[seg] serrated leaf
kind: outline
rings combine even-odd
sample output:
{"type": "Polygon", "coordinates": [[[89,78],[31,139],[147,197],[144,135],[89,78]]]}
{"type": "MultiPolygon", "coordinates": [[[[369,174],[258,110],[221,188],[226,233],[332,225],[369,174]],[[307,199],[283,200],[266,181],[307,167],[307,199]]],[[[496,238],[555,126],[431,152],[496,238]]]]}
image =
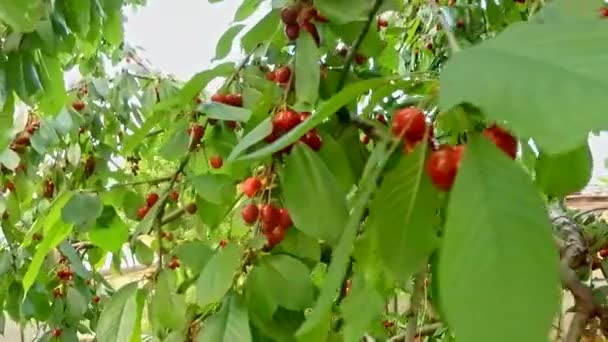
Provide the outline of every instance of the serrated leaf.
{"type": "Polygon", "coordinates": [[[256,10],[262,2],[262,0],[243,0],[241,4],[235,12],[234,21],[235,22],[243,21],[244,20],[251,16],[256,10]]]}
{"type": "Polygon", "coordinates": [[[181,330],[184,326],[186,322],[186,303],[184,298],[182,295],[178,295],[175,291],[176,288],[175,283],[176,281],[175,276],[170,270],[163,270],[159,275],[156,284],[153,296],[151,300],[151,305],[153,309],[152,316],[164,327],[174,330],[181,330]]]}
{"type": "Polygon", "coordinates": [[[297,40],[296,46],[295,63],[295,87],[296,99],[300,105],[314,106],[318,98],[320,77],[320,67],[319,63],[320,53],[315,41],[310,33],[303,29],[297,40]]]}
{"type": "Polygon", "coordinates": [[[124,286],[113,295],[105,306],[102,312],[97,325],[97,340],[100,342],[130,342],[136,330],[137,313],[138,309],[137,296],[137,292],[138,288],[137,283],[131,283],[124,286]]]}
{"type": "Polygon", "coordinates": [[[233,201],[235,192],[235,181],[227,175],[221,174],[204,174],[200,175],[194,176],[189,179],[198,195],[205,200],[217,204],[221,204],[233,201]]]}
{"type": "Polygon", "coordinates": [[[589,182],[591,178],[593,169],[593,160],[591,151],[588,142],[576,149],[555,155],[546,154],[541,151],[535,166],[536,181],[545,194],[554,197],[560,198],[583,189],[589,182]]]}
{"type": "Polygon", "coordinates": [[[300,261],[287,255],[273,255],[262,258],[252,271],[252,274],[256,272],[255,280],[263,283],[256,287],[265,289],[274,304],[292,310],[302,310],[309,307],[312,303],[313,297],[313,287],[309,276],[310,272],[308,268],[300,261]]]}
{"type": "Polygon", "coordinates": [[[542,200],[524,170],[484,138],[474,137],[468,143],[450,198],[438,268],[439,296],[442,311],[449,325],[458,335],[459,339],[472,342],[491,341],[501,342],[545,340],[548,335],[554,315],[558,309],[559,295],[558,255],[551,232],[552,228],[542,200]]]}
{"type": "Polygon", "coordinates": [[[63,208],[61,214],[62,220],[67,223],[72,223],[79,227],[87,227],[91,224],[102,214],[103,208],[102,202],[96,194],[92,193],[77,193],[69,200],[63,208]]]}
{"type": "Polygon", "coordinates": [[[386,174],[370,206],[367,228],[376,237],[381,259],[391,272],[394,278],[404,283],[425,265],[431,253],[436,247],[438,243],[437,232],[439,221],[436,213],[439,206],[438,192],[429,179],[425,171],[426,151],[426,144],[419,144],[416,149],[401,159],[395,168],[386,174]]]}
{"type": "Polygon", "coordinates": [[[75,321],[79,321],[84,315],[88,308],[88,304],[86,299],[84,297],[76,288],[72,287],[68,287],[66,295],[66,316],[70,319],[75,321]]]}
{"type": "Polygon", "coordinates": [[[608,79],[601,73],[597,72],[608,58],[608,50],[598,48],[608,37],[608,27],[600,20],[579,20],[544,24],[526,23],[513,24],[499,35],[453,56],[441,72],[440,105],[444,110],[463,102],[469,102],[480,107],[490,121],[505,122],[506,126],[522,138],[533,138],[540,148],[550,154],[565,152],[575,148],[586,141],[588,132],[608,128],[608,118],[602,109],[608,107],[608,79]],[[470,78],[470,69],[475,67],[476,77],[470,78]]]}
{"type": "Polygon", "coordinates": [[[244,108],[237,107],[215,102],[211,102],[202,104],[197,107],[197,111],[204,113],[210,118],[214,119],[223,120],[231,120],[244,122],[248,121],[252,114],[251,110],[244,108]]]}
{"type": "Polygon", "coordinates": [[[197,342],[205,342],[209,341],[220,342],[232,342],[236,341],[243,342],[251,342],[252,340],[247,309],[240,295],[236,294],[231,294],[224,302],[220,311],[207,319],[202,326],[199,334],[197,338],[197,342]]]}
{"type": "Polygon", "coordinates": [[[233,149],[228,158],[228,162],[234,160],[238,157],[247,149],[257,143],[261,141],[266,137],[271,134],[272,130],[272,118],[266,118],[265,120],[243,137],[233,149]]]}
{"type": "Polygon", "coordinates": [[[224,58],[230,53],[233,43],[234,39],[246,25],[238,24],[231,27],[226,31],[224,33],[220,38],[217,43],[215,52],[215,56],[212,60],[219,60],[224,58]]]}
{"type": "Polygon", "coordinates": [[[348,208],[346,202],[346,194],[340,187],[327,167],[315,152],[303,144],[296,144],[286,161],[286,165],[279,173],[285,204],[297,229],[309,235],[326,240],[331,244],[336,244],[348,219],[348,208]]]}
{"type": "Polygon", "coordinates": [[[243,36],[241,39],[241,44],[245,52],[249,53],[254,50],[257,46],[270,38],[277,29],[279,25],[280,19],[279,10],[272,10],[265,16],[245,34],[243,36]]]}
{"type": "Polygon", "coordinates": [[[196,283],[197,299],[197,304],[202,307],[206,305],[220,301],[231,287],[235,271],[240,265],[242,251],[240,246],[235,243],[230,243],[221,249],[211,258],[202,271],[196,283]]]}

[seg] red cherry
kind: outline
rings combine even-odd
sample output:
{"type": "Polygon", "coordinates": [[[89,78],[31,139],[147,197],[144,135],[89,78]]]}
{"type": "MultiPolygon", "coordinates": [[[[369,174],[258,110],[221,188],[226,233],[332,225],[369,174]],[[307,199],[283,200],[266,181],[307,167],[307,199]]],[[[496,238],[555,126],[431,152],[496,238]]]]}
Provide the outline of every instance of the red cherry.
{"type": "Polygon", "coordinates": [[[225,121],[226,126],[231,129],[233,130],[237,128],[238,126],[237,122],[232,120],[228,120],[230,121],[225,121]]]}
{"type": "Polygon", "coordinates": [[[60,328],[56,328],[54,329],[53,329],[51,334],[52,334],[53,337],[60,337],[62,333],[62,330],[60,328]]]}
{"type": "Polygon", "coordinates": [[[197,205],[194,203],[190,203],[185,207],[185,211],[189,213],[190,214],[194,214],[197,210],[197,205]]]}
{"type": "Polygon", "coordinates": [[[222,157],[218,155],[214,155],[209,158],[209,161],[212,168],[217,169],[221,168],[223,165],[223,159],[222,157]]]}
{"type": "Polygon", "coordinates": [[[311,149],[315,151],[319,151],[321,149],[322,145],[322,138],[316,131],[312,130],[308,132],[301,139],[301,141],[308,145],[311,149]]]}
{"type": "Polygon", "coordinates": [[[219,94],[216,94],[212,95],[211,100],[214,102],[222,103],[226,103],[226,95],[217,93],[219,94]]]}
{"type": "Polygon", "coordinates": [[[603,18],[608,18],[608,7],[604,7],[600,9],[600,17],[603,18]]]}
{"type": "Polygon", "coordinates": [[[385,328],[387,329],[392,327],[394,326],[394,322],[393,321],[385,320],[382,322],[384,327],[385,328]]]}
{"type": "Polygon", "coordinates": [[[300,13],[300,21],[303,22],[307,22],[313,19],[317,14],[317,10],[313,7],[308,7],[310,8],[303,9],[300,13]]]}
{"type": "Polygon", "coordinates": [[[428,50],[432,50],[433,48],[433,43],[431,42],[427,42],[427,44],[425,45],[428,50]]]}
{"type": "Polygon", "coordinates": [[[48,179],[46,181],[44,192],[44,197],[49,198],[49,199],[53,197],[54,193],[54,190],[55,186],[52,180],[48,179]]]}
{"type": "Polygon", "coordinates": [[[301,120],[300,116],[295,112],[291,110],[283,110],[276,114],[273,120],[273,128],[280,132],[285,132],[289,131],[299,124],[301,120]]]}
{"type": "Polygon", "coordinates": [[[500,127],[495,124],[485,129],[483,133],[484,136],[489,139],[500,149],[507,154],[510,158],[515,159],[517,154],[517,139],[507,131],[500,127]]]}
{"type": "Polygon", "coordinates": [[[243,106],[243,102],[242,95],[240,94],[230,94],[226,95],[225,103],[229,105],[237,107],[241,107],[243,106]]]}
{"type": "Polygon", "coordinates": [[[279,83],[287,83],[289,80],[291,76],[291,69],[287,66],[282,66],[275,71],[275,81],[279,83]]]}
{"type": "Polygon", "coordinates": [[[192,140],[193,144],[197,144],[200,143],[205,131],[203,126],[199,124],[193,124],[188,130],[188,132],[192,140]]]}
{"type": "Polygon", "coordinates": [[[101,297],[99,295],[95,295],[92,300],[94,304],[99,304],[101,300],[101,297]]]}
{"type": "Polygon", "coordinates": [[[311,116],[311,113],[309,112],[302,112],[299,114],[300,118],[300,122],[302,122],[307,119],[307,118],[311,116]]]}
{"type": "Polygon", "coordinates": [[[324,16],[317,11],[314,16],[314,20],[321,23],[326,23],[330,21],[324,16]]]}
{"type": "Polygon", "coordinates": [[[72,105],[73,109],[79,112],[80,112],[86,107],[85,103],[79,100],[77,100],[72,103],[72,105]]]}
{"type": "Polygon", "coordinates": [[[299,32],[300,28],[297,24],[290,24],[286,25],[284,30],[287,38],[292,41],[296,40],[299,36],[299,32]]]}
{"type": "Polygon", "coordinates": [[[377,28],[379,29],[388,27],[388,21],[386,19],[382,18],[378,18],[377,21],[377,28]]]}
{"type": "Polygon", "coordinates": [[[5,192],[6,191],[15,192],[16,188],[14,183],[12,182],[13,181],[7,180],[4,185],[5,192]]]}
{"type": "Polygon", "coordinates": [[[297,23],[298,15],[299,13],[297,9],[290,7],[286,7],[281,10],[280,16],[281,14],[281,19],[284,24],[295,24],[297,23]]]}
{"type": "Polygon", "coordinates": [[[591,266],[592,270],[596,270],[600,268],[601,268],[602,262],[598,258],[594,257],[592,261],[591,266]]]}
{"type": "Polygon", "coordinates": [[[168,265],[168,267],[172,270],[174,270],[180,267],[180,263],[178,258],[176,257],[178,256],[173,256],[171,260],[168,265]]]}
{"type": "Polygon", "coordinates": [[[273,129],[273,130],[270,135],[266,136],[264,139],[267,143],[271,143],[278,139],[280,135],[279,132],[273,129]]]}
{"type": "MultiPolygon", "coordinates": [[[[456,0],[448,0],[448,6],[454,6],[456,2],[456,0]]],[[[526,1],[524,0],[515,0],[518,1],[526,1]]]]}
{"type": "Polygon", "coordinates": [[[441,190],[446,191],[450,190],[454,182],[462,158],[462,154],[464,147],[463,145],[455,147],[449,146],[442,146],[436,151],[432,152],[426,164],[426,170],[435,186],[441,190]]]}
{"type": "Polygon", "coordinates": [[[275,229],[268,233],[264,234],[267,240],[267,242],[265,246],[264,245],[264,250],[268,251],[275,247],[277,245],[283,240],[285,236],[286,230],[280,229],[276,229],[275,227],[275,229]]]}
{"type": "Polygon", "coordinates": [[[344,286],[344,291],[345,295],[348,295],[350,292],[352,288],[352,279],[350,278],[346,280],[344,286]]]}
{"type": "Polygon", "coordinates": [[[260,215],[262,222],[266,223],[272,226],[276,226],[279,222],[280,218],[280,212],[278,208],[272,204],[266,204],[262,206],[260,215]]]}
{"type": "Polygon", "coordinates": [[[90,155],[85,162],[84,170],[86,176],[90,176],[94,173],[96,165],[96,161],[94,156],[90,155]]]}
{"type": "Polygon", "coordinates": [[[226,240],[222,240],[219,242],[219,246],[222,248],[224,248],[228,243],[228,241],[226,240]]]}
{"type": "Polygon", "coordinates": [[[461,28],[463,28],[465,25],[465,23],[463,19],[458,19],[456,22],[456,27],[461,28]]]}
{"type": "Polygon", "coordinates": [[[266,73],[266,79],[270,81],[275,82],[276,80],[276,71],[271,71],[266,73]]]}
{"type": "Polygon", "coordinates": [[[599,252],[600,257],[605,258],[607,258],[608,256],[608,247],[607,247],[600,249],[599,252]]]}
{"type": "Polygon", "coordinates": [[[149,207],[145,206],[146,207],[142,207],[138,210],[137,215],[138,219],[141,220],[146,216],[149,210],[149,207]]]}
{"type": "Polygon", "coordinates": [[[243,220],[248,224],[252,224],[256,222],[258,218],[259,214],[259,210],[257,206],[254,204],[248,204],[243,208],[241,213],[242,215],[243,220]]]}
{"type": "Polygon", "coordinates": [[[30,144],[30,138],[28,135],[22,134],[24,135],[21,135],[15,139],[14,143],[20,145],[24,145],[29,146],[30,144]]]}
{"type": "Polygon", "coordinates": [[[307,31],[311,34],[317,45],[321,44],[320,43],[320,38],[319,34],[315,25],[309,22],[303,22],[301,26],[307,31]]]}
{"type": "Polygon", "coordinates": [[[254,197],[261,188],[262,184],[260,179],[256,177],[250,177],[241,183],[240,188],[241,192],[243,192],[247,197],[252,198],[254,197]]]}
{"type": "Polygon", "coordinates": [[[278,225],[281,229],[285,230],[292,226],[294,224],[293,223],[288,210],[286,208],[282,208],[280,209],[279,210],[279,218],[278,225]]]}
{"type": "Polygon", "coordinates": [[[358,65],[362,65],[366,62],[367,58],[363,55],[359,54],[356,54],[354,59],[356,64],[358,65]]]}
{"type": "Polygon", "coordinates": [[[363,145],[365,145],[369,144],[370,140],[370,137],[366,134],[365,134],[361,137],[361,141],[363,145]]]}
{"type": "Polygon", "coordinates": [[[151,207],[155,205],[159,199],[159,195],[158,194],[153,192],[153,193],[148,194],[146,198],[146,202],[148,207],[151,207]]]}
{"type": "Polygon", "coordinates": [[[424,113],[416,107],[409,107],[407,108],[401,109],[395,112],[392,119],[392,125],[391,130],[393,135],[402,137],[412,142],[417,142],[423,139],[427,127],[424,113]]]}
{"type": "Polygon", "coordinates": [[[376,120],[385,125],[389,124],[388,123],[385,115],[383,114],[378,114],[378,117],[377,115],[376,120]]]}
{"type": "Polygon", "coordinates": [[[173,190],[170,194],[170,198],[174,201],[177,202],[179,198],[179,193],[177,191],[173,190]]]}

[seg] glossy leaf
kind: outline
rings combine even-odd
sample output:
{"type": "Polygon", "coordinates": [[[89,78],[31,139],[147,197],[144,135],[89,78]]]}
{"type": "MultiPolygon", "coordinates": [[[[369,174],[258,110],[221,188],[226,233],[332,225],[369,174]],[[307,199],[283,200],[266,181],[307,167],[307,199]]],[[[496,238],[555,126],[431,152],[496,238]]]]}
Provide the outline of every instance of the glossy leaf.
{"type": "Polygon", "coordinates": [[[442,310],[448,323],[457,333],[460,339],[471,341],[543,341],[549,332],[559,301],[558,255],[551,233],[551,226],[542,201],[524,170],[484,138],[477,137],[468,142],[464,158],[450,197],[438,270],[439,292],[442,310]],[[518,298],[529,305],[523,306],[512,298],[518,298]],[[519,329],[510,329],[515,324],[519,329]]]}

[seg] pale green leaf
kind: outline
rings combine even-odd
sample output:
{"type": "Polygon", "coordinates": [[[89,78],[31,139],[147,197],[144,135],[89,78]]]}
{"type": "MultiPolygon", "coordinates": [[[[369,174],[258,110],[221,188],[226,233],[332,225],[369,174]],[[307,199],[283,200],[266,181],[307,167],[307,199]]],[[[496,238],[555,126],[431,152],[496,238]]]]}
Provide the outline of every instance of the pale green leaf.
{"type": "Polygon", "coordinates": [[[66,315],[70,320],[78,321],[83,318],[84,315],[88,308],[88,302],[80,291],[73,287],[68,287],[66,295],[66,315]]]}
{"type": "Polygon", "coordinates": [[[241,4],[237,10],[236,11],[234,17],[234,22],[237,22],[245,20],[253,14],[262,2],[262,0],[243,0],[241,4]]]}
{"type": "Polygon", "coordinates": [[[202,307],[209,304],[219,302],[229,290],[231,288],[236,269],[240,266],[242,250],[240,246],[235,243],[230,243],[218,251],[205,266],[200,275],[196,283],[197,297],[197,304],[202,307]]]}
{"type": "Polygon", "coordinates": [[[189,180],[199,196],[207,201],[217,204],[220,204],[233,201],[235,190],[235,181],[227,175],[223,174],[203,174],[190,177],[189,180]]]}
{"type": "Polygon", "coordinates": [[[237,107],[215,102],[211,102],[209,103],[205,103],[198,106],[197,111],[201,112],[208,116],[209,118],[221,120],[229,120],[240,121],[244,122],[248,121],[252,114],[251,110],[244,108],[237,107]]]}
{"type": "Polygon", "coordinates": [[[20,157],[17,153],[10,149],[7,149],[0,153],[0,162],[2,165],[10,170],[15,170],[18,166],[20,161],[20,157]]]}
{"type": "Polygon", "coordinates": [[[318,153],[323,160],[330,171],[338,182],[344,193],[349,193],[355,183],[355,179],[353,173],[348,157],[342,145],[337,142],[330,134],[321,133],[323,141],[322,147],[318,153]]]}
{"type": "Polygon", "coordinates": [[[608,57],[608,50],[600,47],[608,38],[608,28],[602,20],[571,21],[539,24],[531,23],[517,23],[512,25],[495,38],[487,40],[479,45],[456,54],[449,60],[441,74],[440,105],[446,109],[463,102],[469,102],[480,107],[490,121],[505,122],[506,126],[522,138],[533,138],[540,148],[551,155],[576,148],[585,142],[590,131],[608,128],[608,118],[602,109],[608,107],[608,80],[603,73],[596,72],[603,68],[608,57]],[[472,67],[476,70],[475,77],[471,78],[472,67]]]}
{"type": "Polygon", "coordinates": [[[215,56],[212,60],[219,60],[224,58],[230,53],[233,43],[234,39],[240,32],[240,31],[246,26],[242,24],[238,24],[231,27],[226,31],[224,33],[220,38],[217,43],[215,52],[215,56]]]}
{"type": "Polygon", "coordinates": [[[253,51],[258,45],[268,40],[273,34],[277,29],[280,24],[280,16],[278,10],[272,10],[245,34],[243,36],[241,39],[241,44],[246,53],[253,51]]]}
{"type": "Polygon", "coordinates": [[[351,289],[340,305],[340,309],[344,320],[344,324],[343,333],[345,341],[359,341],[368,329],[370,325],[375,319],[377,322],[383,313],[385,300],[375,289],[371,288],[364,282],[363,277],[355,277],[352,283],[351,289]]]}
{"type": "Polygon", "coordinates": [[[62,220],[67,223],[71,223],[79,227],[87,227],[90,225],[102,214],[103,206],[101,201],[97,195],[93,193],[77,193],[66,203],[61,212],[62,220]]]}
{"type": "Polygon", "coordinates": [[[252,340],[247,309],[241,296],[237,294],[231,294],[224,302],[220,311],[207,319],[203,324],[197,338],[197,342],[207,342],[211,341],[216,342],[251,342],[252,340]]]}
{"type": "Polygon", "coordinates": [[[34,30],[39,20],[41,19],[45,12],[45,5],[43,1],[39,0],[22,0],[18,1],[10,0],[0,0],[0,21],[5,23],[17,32],[29,32],[34,30]]]}
{"type": "Polygon", "coordinates": [[[230,161],[234,160],[238,157],[247,149],[257,143],[261,141],[266,137],[271,134],[272,130],[272,118],[268,118],[263,121],[256,127],[243,137],[234,148],[227,159],[230,161]]]}
{"type": "Polygon", "coordinates": [[[138,286],[136,282],[125,285],[114,294],[104,308],[99,319],[96,330],[97,334],[97,341],[102,342],[130,342],[136,328],[137,314],[138,309],[137,296],[138,286]]]}
{"type": "Polygon", "coordinates": [[[116,212],[113,206],[104,206],[101,215],[97,221],[96,226],[88,232],[91,243],[101,248],[106,251],[115,252],[120,251],[124,243],[128,240],[129,232],[129,228],[116,212]]]}
{"type": "Polygon", "coordinates": [[[318,98],[320,77],[320,67],[319,63],[320,53],[318,48],[311,34],[304,30],[300,34],[296,44],[295,67],[295,88],[296,98],[300,106],[314,106],[318,98]]]}
{"type": "Polygon", "coordinates": [[[213,255],[213,251],[207,245],[200,241],[195,240],[193,241],[187,241],[181,244],[174,249],[174,254],[178,256],[183,265],[191,269],[194,275],[198,275],[213,255]]]}
{"type": "Polygon", "coordinates": [[[489,341],[502,342],[546,340],[555,314],[559,306],[560,287],[558,270],[559,254],[555,246],[551,232],[551,225],[543,202],[525,171],[484,138],[474,137],[468,143],[450,198],[448,206],[438,270],[439,300],[443,315],[460,340],[475,342],[489,341]]]}
{"type": "Polygon", "coordinates": [[[320,157],[304,144],[297,144],[293,149],[287,159],[285,167],[279,171],[280,181],[286,207],[288,208],[292,219],[296,228],[309,235],[326,240],[331,244],[337,244],[348,218],[348,208],[346,202],[346,193],[341,189],[336,180],[320,157]]]}
{"type": "Polygon", "coordinates": [[[581,190],[588,184],[591,178],[593,169],[593,160],[591,151],[588,143],[585,144],[573,150],[558,154],[548,154],[541,152],[536,163],[535,168],[536,181],[545,194],[554,197],[563,197],[581,190]]]}
{"type": "Polygon", "coordinates": [[[176,293],[176,284],[175,274],[169,270],[163,270],[159,275],[157,279],[154,294],[151,301],[151,305],[153,309],[152,316],[163,326],[173,330],[179,330],[183,328],[186,322],[186,305],[184,296],[176,293]]]}

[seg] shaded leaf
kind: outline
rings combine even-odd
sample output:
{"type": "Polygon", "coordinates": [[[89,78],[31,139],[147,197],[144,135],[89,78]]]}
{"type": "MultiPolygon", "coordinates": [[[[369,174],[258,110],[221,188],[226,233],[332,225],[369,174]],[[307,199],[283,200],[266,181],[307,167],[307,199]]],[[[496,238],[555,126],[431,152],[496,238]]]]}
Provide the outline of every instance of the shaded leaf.
{"type": "Polygon", "coordinates": [[[295,67],[295,90],[297,102],[301,105],[313,106],[317,100],[319,91],[320,73],[320,67],[319,63],[320,53],[318,48],[311,34],[307,30],[302,30],[296,44],[295,67]]]}
{"type": "Polygon", "coordinates": [[[229,120],[240,121],[244,122],[248,121],[251,116],[251,110],[244,108],[237,107],[215,102],[211,102],[209,103],[205,103],[198,106],[197,111],[204,113],[210,118],[214,119],[223,120],[229,120]]]}
{"type": "Polygon", "coordinates": [[[237,294],[231,294],[224,302],[220,311],[207,319],[203,324],[197,339],[198,342],[205,342],[209,341],[220,342],[232,342],[236,341],[243,342],[248,342],[252,341],[251,332],[249,326],[249,319],[247,311],[241,296],[237,294]]]}
{"type": "Polygon", "coordinates": [[[205,266],[200,275],[196,283],[197,299],[198,305],[202,307],[206,305],[220,301],[229,290],[232,285],[234,274],[236,270],[240,265],[242,249],[235,243],[230,243],[218,251],[205,266]]]}

